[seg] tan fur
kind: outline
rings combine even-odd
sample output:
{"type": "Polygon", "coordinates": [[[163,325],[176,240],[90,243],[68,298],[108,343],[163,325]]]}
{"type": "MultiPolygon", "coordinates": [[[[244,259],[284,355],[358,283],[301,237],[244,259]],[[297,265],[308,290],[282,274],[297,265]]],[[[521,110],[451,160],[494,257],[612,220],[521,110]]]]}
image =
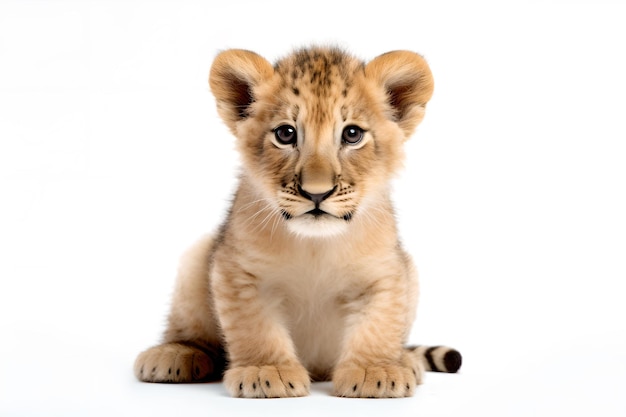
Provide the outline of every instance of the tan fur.
{"type": "MultiPolygon", "coordinates": [[[[140,354],[134,367],[138,379],[156,382],[177,382],[219,378],[225,349],[229,366],[224,375],[224,384],[233,397],[282,397],[307,395],[311,380],[333,380],[336,395],[355,397],[398,397],[412,395],[415,385],[421,382],[427,348],[404,348],[414,317],[418,293],[417,275],[411,260],[399,245],[388,183],[403,162],[402,145],[422,119],[433,89],[432,74],[422,57],[409,51],[385,53],[366,64],[334,48],[310,48],[294,52],[273,66],[254,52],[229,49],[217,56],[211,70],[210,83],[221,117],[237,138],[244,168],[228,218],[216,236],[202,239],[185,255],[180,269],[164,343],[140,354]],[[290,125],[297,131],[297,143],[283,144],[275,136],[276,127],[290,125]],[[341,141],[346,126],[359,126],[366,133],[356,145],[341,141]],[[323,196],[323,201],[315,203],[312,196],[323,196]]],[[[442,347],[434,370],[451,371],[443,358],[450,349],[442,347]]]]}

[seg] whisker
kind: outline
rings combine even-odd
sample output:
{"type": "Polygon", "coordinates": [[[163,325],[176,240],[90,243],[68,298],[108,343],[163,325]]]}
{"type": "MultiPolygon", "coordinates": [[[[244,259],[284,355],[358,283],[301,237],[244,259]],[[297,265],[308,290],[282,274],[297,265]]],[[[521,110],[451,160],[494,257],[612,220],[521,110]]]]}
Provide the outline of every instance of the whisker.
{"type": "Polygon", "coordinates": [[[280,212],[278,209],[271,207],[267,207],[268,211],[268,212],[264,218],[259,222],[258,223],[253,230],[253,232],[255,232],[261,230],[274,218],[279,218],[280,212]]]}
{"type": "Polygon", "coordinates": [[[272,199],[270,198],[262,198],[255,200],[246,204],[239,208],[238,212],[239,212],[257,203],[264,201],[270,201],[271,203],[272,199]]]}

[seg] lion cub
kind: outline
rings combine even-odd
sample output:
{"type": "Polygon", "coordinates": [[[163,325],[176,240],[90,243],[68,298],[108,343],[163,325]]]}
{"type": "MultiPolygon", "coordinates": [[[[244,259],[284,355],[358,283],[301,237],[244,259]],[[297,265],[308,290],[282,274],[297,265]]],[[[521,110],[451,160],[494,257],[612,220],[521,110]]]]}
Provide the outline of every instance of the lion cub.
{"type": "Polygon", "coordinates": [[[210,88],[216,99],[219,114],[235,136],[244,166],[228,217],[215,236],[202,239],[183,257],[163,343],[140,354],[133,368],[138,379],[151,382],[184,382],[223,379],[228,392],[234,397],[294,397],[308,394],[311,380],[332,380],[336,396],[355,397],[403,397],[412,395],[425,370],[456,372],[462,363],[460,353],[447,347],[404,347],[415,316],[418,288],[417,276],[412,261],[399,244],[388,182],[403,164],[403,145],[423,118],[426,104],[433,93],[433,77],[423,57],[408,51],[392,51],[365,63],[336,48],[315,47],[296,51],[273,65],[252,51],[228,50],[217,55],[210,72],[210,88]]]}

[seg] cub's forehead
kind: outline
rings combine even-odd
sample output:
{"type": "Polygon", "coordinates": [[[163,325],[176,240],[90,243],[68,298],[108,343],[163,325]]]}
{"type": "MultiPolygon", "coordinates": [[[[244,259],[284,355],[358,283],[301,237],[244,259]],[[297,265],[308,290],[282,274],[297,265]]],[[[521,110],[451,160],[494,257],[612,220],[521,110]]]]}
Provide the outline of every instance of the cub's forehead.
{"type": "Polygon", "coordinates": [[[300,49],[276,62],[274,70],[278,77],[278,90],[268,91],[271,97],[269,104],[273,111],[273,118],[294,119],[300,118],[305,124],[321,126],[336,122],[340,116],[343,121],[366,118],[371,110],[372,103],[367,98],[365,79],[365,62],[338,48],[315,48],[300,49]]]}
{"type": "Polygon", "coordinates": [[[286,57],[276,62],[274,69],[281,79],[281,87],[291,89],[294,94],[307,93],[320,97],[339,92],[345,96],[354,83],[356,78],[364,74],[364,62],[338,48],[326,48],[319,47],[298,50],[286,57]]]}

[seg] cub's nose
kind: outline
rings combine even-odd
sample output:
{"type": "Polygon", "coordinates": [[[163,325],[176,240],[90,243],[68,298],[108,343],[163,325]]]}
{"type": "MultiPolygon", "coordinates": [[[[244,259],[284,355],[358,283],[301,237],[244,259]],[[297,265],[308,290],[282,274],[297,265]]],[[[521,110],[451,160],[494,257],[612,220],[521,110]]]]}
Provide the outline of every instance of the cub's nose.
{"type": "Polygon", "coordinates": [[[332,188],[332,189],[322,193],[310,193],[306,191],[300,186],[298,186],[298,190],[301,195],[306,198],[310,200],[318,207],[320,203],[326,199],[331,195],[332,195],[336,188],[336,186],[332,188]]]}

